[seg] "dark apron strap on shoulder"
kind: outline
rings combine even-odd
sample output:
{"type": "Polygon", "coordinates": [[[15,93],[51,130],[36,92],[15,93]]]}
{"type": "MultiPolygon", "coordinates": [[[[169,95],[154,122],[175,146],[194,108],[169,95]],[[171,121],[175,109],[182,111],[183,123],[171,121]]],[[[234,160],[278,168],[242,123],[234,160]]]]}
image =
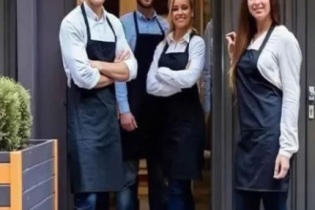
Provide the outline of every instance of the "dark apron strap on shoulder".
{"type": "Polygon", "coordinates": [[[117,42],[117,37],[114,29],[113,28],[113,27],[108,17],[106,17],[106,20],[111,29],[113,33],[115,38],[115,42],[117,42]]]}
{"type": "Polygon", "coordinates": [[[87,18],[86,12],[84,6],[84,4],[81,4],[80,8],[81,7],[82,14],[85,22],[87,33],[88,41],[91,40],[91,37],[89,24],[87,18]]]}
{"type": "Polygon", "coordinates": [[[259,56],[266,45],[275,27],[276,26],[271,26],[267,33],[267,34],[260,48],[259,49],[258,54],[259,52],[259,56]]]}

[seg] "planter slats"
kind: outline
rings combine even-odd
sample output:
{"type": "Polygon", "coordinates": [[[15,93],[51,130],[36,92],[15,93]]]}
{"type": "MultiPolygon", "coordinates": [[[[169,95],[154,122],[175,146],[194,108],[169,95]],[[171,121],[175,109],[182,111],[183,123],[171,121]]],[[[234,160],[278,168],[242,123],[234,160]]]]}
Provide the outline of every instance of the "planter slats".
{"type": "Polygon", "coordinates": [[[0,164],[3,163],[9,163],[10,161],[10,153],[6,152],[2,153],[0,153],[0,164]]]}
{"type": "Polygon", "coordinates": [[[0,185],[0,207],[6,207],[10,205],[10,186],[6,185],[0,185]]]}
{"type": "Polygon", "coordinates": [[[55,197],[56,196],[50,196],[50,197],[45,200],[44,200],[40,203],[31,209],[29,210],[42,210],[51,209],[51,206],[54,206],[54,210],[55,210],[59,209],[55,207],[56,204],[54,203],[55,197]]]}
{"type": "Polygon", "coordinates": [[[0,152],[0,210],[58,210],[58,201],[57,203],[58,195],[58,165],[57,140],[47,140],[45,141],[32,141],[29,147],[21,151],[12,152],[8,153],[4,152],[0,152]]]}
{"type": "Polygon", "coordinates": [[[41,144],[40,143],[44,141],[32,141],[30,142],[34,145],[33,146],[24,150],[23,151],[22,156],[23,154],[23,171],[26,169],[32,168],[35,165],[37,165],[52,158],[53,156],[53,143],[52,141],[48,141],[41,144]]]}
{"type": "MultiPolygon", "coordinates": [[[[53,178],[49,178],[51,179],[46,180],[30,190],[23,193],[23,210],[29,210],[33,208],[43,201],[44,200],[52,196],[54,192],[54,182],[53,178]]],[[[48,209],[52,209],[52,205],[51,207],[48,209]]]]}
{"type": "Polygon", "coordinates": [[[53,159],[49,159],[51,160],[46,161],[35,166],[30,169],[27,169],[23,171],[23,191],[25,191],[38,184],[48,179],[54,175],[54,163],[53,159]]]}

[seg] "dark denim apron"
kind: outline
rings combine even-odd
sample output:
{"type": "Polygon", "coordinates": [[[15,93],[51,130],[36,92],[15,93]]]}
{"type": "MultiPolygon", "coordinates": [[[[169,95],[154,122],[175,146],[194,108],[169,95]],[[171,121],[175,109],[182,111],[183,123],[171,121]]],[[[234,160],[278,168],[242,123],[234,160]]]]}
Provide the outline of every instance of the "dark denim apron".
{"type": "Polygon", "coordinates": [[[138,62],[138,71],[137,78],[132,81],[127,83],[128,96],[128,100],[130,107],[130,111],[134,116],[139,128],[131,132],[125,131],[123,128],[122,131],[123,151],[125,159],[137,159],[146,157],[153,145],[150,136],[151,127],[154,126],[153,118],[152,116],[155,104],[154,101],[154,97],[146,93],[146,82],[147,74],[149,70],[153,57],[155,50],[157,46],[165,37],[164,32],[159,22],[156,17],[156,21],[161,31],[161,34],[145,34],[139,33],[138,20],[137,22],[136,12],[133,14],[136,32],[136,44],[134,53],[136,58],[138,62]]]}
{"type": "MultiPolygon", "coordinates": [[[[89,90],[80,88],[73,83],[68,93],[68,121],[67,125],[68,139],[69,164],[71,179],[71,188],[73,193],[119,191],[123,186],[122,152],[121,148],[119,124],[117,117],[117,110],[114,84],[103,88],[89,90]]],[[[107,62],[114,62],[116,51],[116,43],[117,39],[112,26],[108,18],[106,20],[115,36],[115,42],[108,42],[91,40],[91,36],[90,29],[84,7],[82,3],[81,8],[87,30],[88,40],[86,50],[89,59],[107,62]]]]}
{"type": "MultiPolygon", "coordinates": [[[[155,133],[157,142],[161,143],[160,152],[162,156],[164,169],[167,176],[173,179],[186,179],[184,180],[199,179],[201,176],[201,171],[203,159],[203,151],[205,147],[205,123],[203,109],[199,97],[199,93],[197,85],[196,83],[192,88],[184,88],[181,92],[168,97],[159,97],[159,111],[157,112],[158,118],[156,125],[157,128],[155,133]]],[[[166,53],[169,45],[166,43],[158,64],[159,67],[167,67],[174,71],[177,71],[185,69],[189,61],[189,43],[184,52],[166,53]]],[[[195,35],[191,34],[191,39],[195,35]]]]}
{"type": "Polygon", "coordinates": [[[237,143],[236,154],[236,181],[235,185],[236,189],[255,191],[287,191],[289,183],[289,174],[282,180],[273,179],[276,159],[279,151],[280,125],[282,105],[282,91],[265,79],[261,74],[257,66],[258,60],[272,33],[274,27],[271,27],[268,32],[259,50],[247,50],[241,58],[237,66],[236,78],[237,98],[239,108],[240,128],[240,138],[237,143]]]}

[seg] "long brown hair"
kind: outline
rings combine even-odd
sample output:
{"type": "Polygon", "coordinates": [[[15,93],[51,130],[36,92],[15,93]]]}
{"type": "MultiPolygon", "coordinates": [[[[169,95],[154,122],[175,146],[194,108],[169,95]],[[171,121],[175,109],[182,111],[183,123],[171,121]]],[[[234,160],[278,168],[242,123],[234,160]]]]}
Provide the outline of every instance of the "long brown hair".
{"type": "MultiPolygon", "coordinates": [[[[256,22],[254,18],[250,13],[248,6],[248,0],[242,0],[239,19],[238,25],[237,36],[235,42],[235,47],[234,52],[232,58],[232,62],[231,67],[229,71],[229,81],[230,87],[233,93],[236,93],[235,80],[235,73],[237,64],[239,60],[249,45],[251,41],[257,32],[257,27],[256,22]]],[[[273,25],[279,25],[280,21],[279,0],[270,0],[270,13],[273,25]]]]}
{"type": "MultiPolygon", "coordinates": [[[[172,20],[172,8],[175,2],[175,0],[169,0],[168,3],[168,8],[169,10],[168,15],[169,29],[169,33],[173,32],[175,28],[174,24],[172,20]]],[[[194,0],[188,0],[189,2],[190,7],[193,13],[194,13],[194,0]]],[[[190,29],[192,29],[196,34],[197,32],[198,31],[194,28],[193,27],[193,19],[192,17],[190,24],[190,29]]]]}

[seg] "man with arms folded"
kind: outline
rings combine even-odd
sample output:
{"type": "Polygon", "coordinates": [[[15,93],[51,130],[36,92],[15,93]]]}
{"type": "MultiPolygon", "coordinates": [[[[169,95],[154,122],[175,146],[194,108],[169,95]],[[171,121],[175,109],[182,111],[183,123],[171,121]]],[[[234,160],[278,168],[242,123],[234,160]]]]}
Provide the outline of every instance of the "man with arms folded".
{"type": "Polygon", "coordinates": [[[63,19],[60,30],[60,42],[64,67],[68,80],[67,116],[68,154],[71,179],[71,189],[74,194],[74,199],[75,210],[86,210],[109,209],[109,192],[116,192],[121,190],[124,184],[122,155],[119,124],[117,117],[115,90],[114,81],[128,81],[136,78],[137,70],[137,63],[127,43],[121,23],[118,18],[108,12],[103,8],[104,0],[86,0],[74,9],[63,19]]]}
{"type": "Polygon", "coordinates": [[[146,91],[146,78],[153,58],[154,52],[158,44],[164,39],[168,29],[168,22],[161,17],[157,15],[153,7],[153,0],[137,0],[137,10],[120,17],[124,27],[127,40],[137,59],[139,67],[138,70],[138,75],[136,79],[128,83],[122,82],[117,82],[117,100],[119,104],[122,130],[122,140],[124,157],[125,183],[124,189],[117,195],[117,200],[118,210],[133,210],[138,209],[137,191],[138,183],[139,159],[143,158],[147,158],[148,174],[149,198],[150,210],[164,210],[166,201],[166,189],[160,161],[155,154],[158,152],[154,142],[150,141],[150,131],[154,125],[154,117],[151,115],[154,111],[154,101],[153,96],[149,96],[146,91]]]}

